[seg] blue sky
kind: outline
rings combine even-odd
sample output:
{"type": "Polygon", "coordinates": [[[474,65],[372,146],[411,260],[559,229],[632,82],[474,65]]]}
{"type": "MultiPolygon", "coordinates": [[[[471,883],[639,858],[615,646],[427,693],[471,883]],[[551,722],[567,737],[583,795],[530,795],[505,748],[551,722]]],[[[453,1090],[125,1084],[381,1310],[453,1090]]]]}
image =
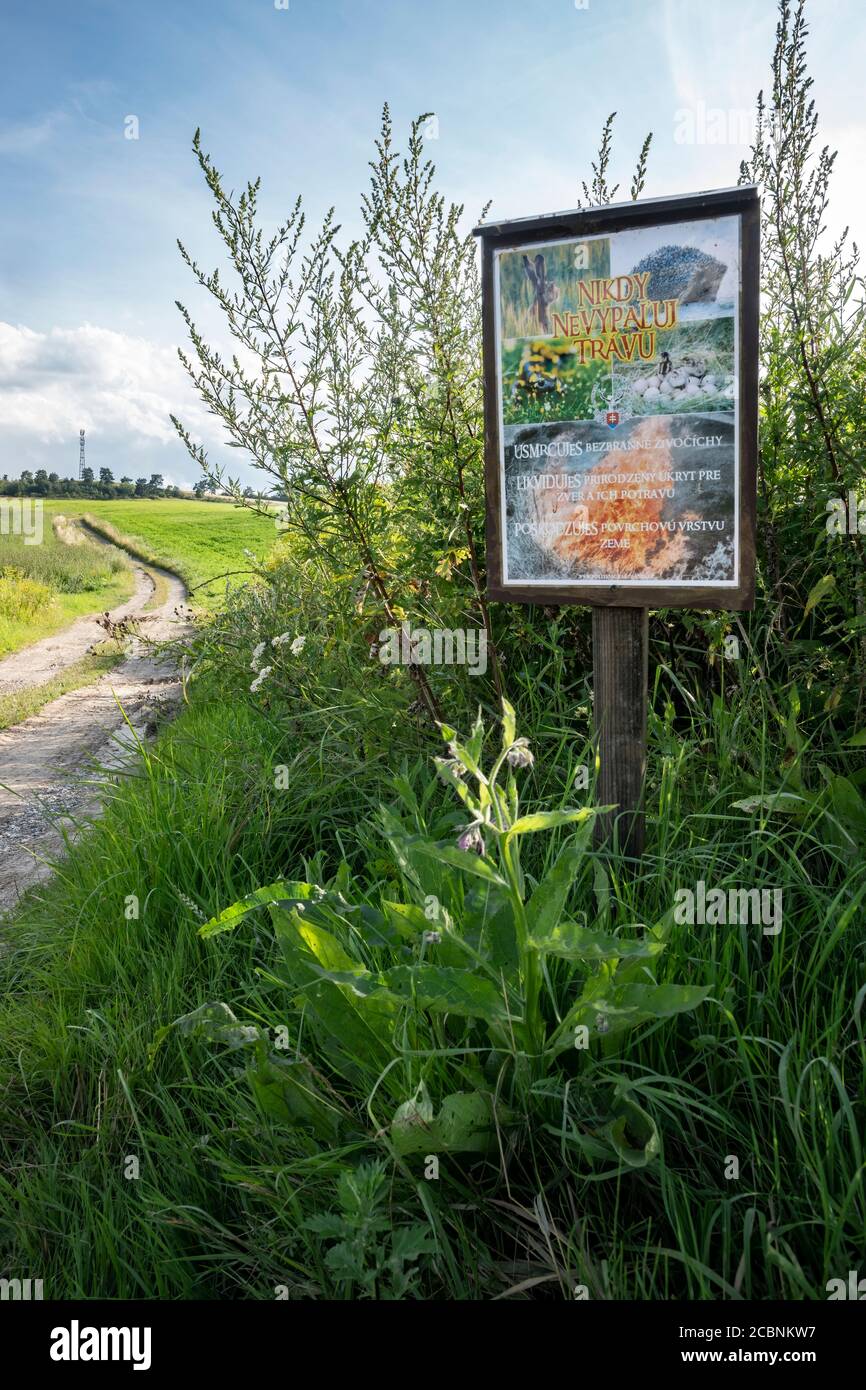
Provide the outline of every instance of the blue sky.
{"type": "MultiPolygon", "coordinates": [[[[0,18],[0,83],[0,473],[41,466],[74,473],[79,426],[87,426],[89,461],[125,474],[156,470],[181,483],[197,476],[167,421],[169,410],[182,414],[219,458],[219,431],[193,400],[173,353],[182,336],[176,298],[209,321],[174,243],[179,236],[205,266],[217,259],[207,197],[189,148],[197,125],[231,188],[261,173],[263,212],[274,221],[302,192],[313,220],[333,202],[348,233],[352,229],[383,101],[389,101],[398,135],[419,111],[436,112],[439,133],[429,142],[446,196],[466,203],[468,224],[489,198],[497,216],[529,215],[575,205],[606,114],[618,110],[614,164],[625,194],[641,138],[654,130],[647,196],[731,185],[743,156],[742,127],[768,77],[776,19],[774,0],[542,0],[288,0],[287,10],[273,0],[74,0],[45,0],[6,8],[0,18]],[[138,140],[127,139],[130,116],[138,121],[138,140]],[[725,129],[725,143],[700,140],[725,129]]],[[[839,148],[832,224],[866,232],[866,124],[859,108],[866,43],[866,9],[859,0],[812,0],[810,62],[825,140],[839,148]]]]}

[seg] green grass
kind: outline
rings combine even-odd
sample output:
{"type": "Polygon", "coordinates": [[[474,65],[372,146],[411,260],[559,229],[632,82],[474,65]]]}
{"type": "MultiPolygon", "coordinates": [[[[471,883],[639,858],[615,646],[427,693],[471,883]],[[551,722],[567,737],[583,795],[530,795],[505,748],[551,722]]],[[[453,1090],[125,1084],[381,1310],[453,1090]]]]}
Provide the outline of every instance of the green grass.
{"type": "Polygon", "coordinates": [[[282,734],[258,713],[205,699],[174,724],[58,874],[16,917],[9,950],[3,953],[2,1032],[5,1048],[0,1077],[4,1118],[0,1180],[0,1244],[44,1271],[46,1296],[87,1296],[97,1289],[116,1297],[215,1297],[217,1289],[248,1297],[274,1297],[269,1283],[297,1277],[277,1256],[281,1234],[271,1254],[257,1250],[263,1190],[281,1206],[293,1203],[281,1171],[288,1155],[310,1162],[297,1138],[264,1129],[241,1084],[219,1062],[202,1077],[172,1048],[164,1048],[156,1071],[148,1071],[148,1051],[159,1026],[209,998],[235,995],[257,958],[256,933],[232,955],[209,948],[195,934],[199,920],[309,848],[309,827],[313,816],[332,834],[349,834],[367,773],[347,748],[335,748],[328,766],[318,766],[315,751],[303,756],[291,792],[274,792],[272,765],[285,759],[282,734]],[[141,1180],[129,1182],[123,1176],[126,1155],[140,1158],[141,1180]],[[124,901],[134,892],[142,906],[139,920],[126,920],[124,901]],[[233,1225],[247,1206],[251,1231],[239,1241],[233,1225]],[[246,1166],[252,1154],[257,1172],[250,1184],[246,1166]],[[27,1056],[20,1068],[13,1058],[22,1045],[27,1056]]]}
{"type": "Polygon", "coordinates": [[[91,684],[115,668],[124,657],[125,644],[112,641],[106,641],[98,644],[81,659],[67,667],[53,679],[40,685],[28,687],[0,697],[0,730],[8,729],[37,713],[47,704],[63,695],[91,684]]]}
{"type": "MultiPolygon", "coordinates": [[[[230,505],[153,499],[130,502],[69,500],[44,502],[43,543],[27,547],[19,536],[0,536],[0,573],[12,567],[29,583],[24,591],[7,579],[0,611],[0,657],[59,631],[76,618],[117,606],[131,596],[135,582],[126,555],[103,547],[64,545],[53,532],[52,521],[60,515],[76,522],[91,515],[107,540],[116,540],[135,557],[147,564],[166,567],[181,576],[192,590],[193,605],[213,610],[225,595],[226,578],[208,585],[207,581],[230,572],[233,586],[249,580],[251,563],[243,550],[248,549],[263,561],[278,537],[271,521],[230,505]],[[45,584],[46,590],[31,587],[45,584]]],[[[157,573],[152,575],[157,591],[147,607],[156,607],[168,595],[165,579],[157,573]]]]}
{"type": "Polygon", "coordinates": [[[225,594],[226,579],[217,577],[232,573],[231,584],[236,585],[250,578],[251,564],[243,549],[251,550],[261,561],[278,539],[273,521],[227,504],[154,499],[135,501],[87,501],[70,510],[70,515],[92,517],[96,523],[109,526],[108,535],[119,534],[126,546],[147,562],[165,566],[180,575],[194,592],[193,602],[206,608],[213,608],[225,594]]]}
{"type": "MultiPolygon", "coordinates": [[[[682,886],[772,884],[784,892],[784,931],[776,938],[746,927],[673,926],[665,957],[665,977],[711,988],[697,1012],[643,1028],[624,1049],[606,1048],[571,1087],[550,1092],[547,1123],[522,1124],[501,1154],[444,1156],[438,1182],[425,1182],[421,1160],[390,1161],[376,1129],[422,1075],[435,1098],[455,1089],[460,1067],[422,1009],[395,1040],[396,1066],[376,1093],[363,1058],[354,1080],[318,1047],[313,1018],[295,1022],[265,913],[211,942],[198,937],[199,924],[256,886],[283,876],[331,876],[345,858],[344,892],[355,902],[399,897],[397,868],[373,827],[375,805],[391,798],[390,775],[414,740],[406,730],[361,745],[330,670],[331,704],[255,702],[234,686],[193,686],[190,707],[163,736],[58,874],[16,916],[0,966],[0,1092],[5,1116],[0,1151],[0,1233],[7,1266],[44,1278],[47,1297],[272,1298],[279,1285],[296,1297],[351,1297],[353,1288],[327,1262],[327,1242],[304,1222],[334,1208],[336,1179],[363,1159],[386,1159],[390,1228],[423,1224],[437,1252],[423,1260],[419,1293],[428,1298],[489,1298],[534,1278],[528,1296],[571,1298],[574,1284],[586,1284],[593,1299],[824,1298],[826,1281],[858,1266],[866,1220],[858,1107],[863,1105],[862,944],[855,905],[866,895],[866,865],[819,813],[802,821],[749,815],[732,806],[758,784],[776,787],[784,748],[761,682],[747,682],[737,698],[675,719],[667,677],[659,673],[650,728],[648,848],[636,873],[606,853],[587,851],[569,914],[612,929],[661,920],[682,886]],[[241,1023],[289,1028],[289,1041],[335,1084],[354,1118],[351,1135],[329,1146],[257,1107],[242,1065],[244,1054],[173,1034],[152,1053],[159,1029],[213,999],[229,1002],[241,1023]],[[642,1169],[595,1163],[572,1142],[589,1105],[624,1083],[660,1131],[660,1157],[642,1169]],[[289,788],[275,788],[274,766],[289,764],[289,788]],[[137,921],[125,913],[130,893],[141,905],[137,921]],[[139,1161],[139,1178],[124,1177],[130,1156],[139,1161]],[[739,1160],[739,1178],[725,1177],[731,1156],[739,1160]]],[[[521,726],[536,752],[536,767],[522,774],[525,807],[573,803],[574,766],[585,756],[586,713],[561,676],[562,651],[553,643],[547,669],[511,672],[521,726]]],[[[407,775],[431,816],[454,811],[446,788],[432,790],[427,759],[407,775]]],[[[524,864],[531,881],[543,872],[550,851],[540,844],[524,864]]],[[[560,970],[553,973],[551,1002],[568,985],[560,970]]]]}
{"type": "Polygon", "coordinates": [[[118,551],[92,545],[70,546],[62,543],[53,532],[51,522],[53,515],[64,514],[59,506],[45,505],[42,544],[25,546],[22,538],[12,535],[0,535],[0,574],[3,586],[3,600],[0,606],[0,657],[60,630],[80,616],[114,607],[128,599],[134,588],[134,577],[127,558],[118,551]]]}
{"type": "MultiPolygon", "coordinates": [[[[866,898],[866,771],[821,683],[783,690],[746,659],[707,673],[704,632],[679,637],[672,657],[664,617],[654,618],[647,785],[648,845],[640,865],[586,848],[566,916],[608,934],[669,920],[677,891],[697,884],[782,890],[783,931],[770,937],[756,925],[671,925],[659,979],[709,990],[695,1011],[641,1025],[623,1041],[599,1036],[585,1060],[567,1059],[528,1097],[481,1032],[414,1006],[401,1013],[384,1061],[355,1044],[334,1051],[311,1008],[299,1009],[266,911],[251,914],[233,933],[203,940],[199,926],[256,887],[287,877],[334,884],[354,910],[405,900],[398,859],[377,830],[377,806],[394,801],[394,774],[444,841],[465,821],[450,790],[433,779],[430,757],[441,745],[406,715],[408,676],[359,659],[356,626],[310,570],[300,577],[287,566],[268,594],[241,593],[201,631],[184,713],[156,740],[60,869],[4,925],[0,969],[0,1247],[6,1267],[43,1278],[47,1297],[271,1299],[285,1286],[293,1298],[383,1296],[378,1270],[394,1236],[424,1247],[410,1295],[429,1299],[572,1298],[579,1283],[596,1299],[825,1299],[827,1281],[858,1267],[866,1221],[863,1139],[864,1078],[862,905],[866,898]],[[279,1113],[279,1093],[256,1099],[251,1049],[170,1029],[173,1020],[223,1000],[243,1026],[285,1033],[284,1059],[307,1058],[342,1116],[339,1134],[326,1141],[279,1113]],[[397,1159],[385,1143],[390,1118],[423,1082],[433,1100],[490,1083],[501,1075],[502,1145],[486,1153],[443,1153],[438,1180],[426,1180],[422,1153],[397,1159]],[[624,1088],[656,1126],[659,1154],[643,1167],[597,1156],[613,1096],[624,1088]],[[258,694],[251,693],[250,648],[282,631],[305,634],[304,651],[269,647],[270,676],[258,694]],[[810,794],[799,817],[746,811],[734,803],[783,786],[810,794]],[[331,1241],[376,1229],[354,1275],[341,1270],[331,1241]],[[385,1184],[359,1215],[346,1207],[346,1174],[366,1192],[373,1162],[384,1164],[385,1184]]],[[[520,775],[522,810],[559,808],[592,798],[574,787],[577,766],[590,762],[585,623],[566,611],[552,623],[522,610],[510,631],[507,687],[537,761],[520,775]]],[[[412,945],[371,945],[361,925],[335,927],[342,950],[382,971],[414,959],[412,945]]],[[[575,998],[576,974],[567,958],[546,963],[541,1007],[549,1031],[575,998]]],[[[487,688],[449,673],[448,715],[464,733],[487,688]]],[[[523,867],[530,889],[550,868],[557,836],[528,835],[523,867]]],[[[468,919],[457,899],[453,919],[459,931],[468,919]]]]}

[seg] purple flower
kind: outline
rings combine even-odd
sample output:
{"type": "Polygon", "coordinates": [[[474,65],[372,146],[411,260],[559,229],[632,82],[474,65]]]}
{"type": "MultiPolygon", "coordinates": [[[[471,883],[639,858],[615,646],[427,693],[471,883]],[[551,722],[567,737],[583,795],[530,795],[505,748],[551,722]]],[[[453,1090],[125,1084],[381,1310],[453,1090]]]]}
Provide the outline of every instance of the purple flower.
{"type": "Polygon", "coordinates": [[[534,756],[529,746],[528,740],[524,737],[517,739],[507,752],[506,759],[510,766],[517,768],[531,767],[534,762],[534,756]]]}
{"type": "Polygon", "coordinates": [[[471,825],[464,830],[457,842],[457,847],[462,850],[472,852],[483,855],[485,851],[485,845],[482,833],[477,825],[471,825]]]}

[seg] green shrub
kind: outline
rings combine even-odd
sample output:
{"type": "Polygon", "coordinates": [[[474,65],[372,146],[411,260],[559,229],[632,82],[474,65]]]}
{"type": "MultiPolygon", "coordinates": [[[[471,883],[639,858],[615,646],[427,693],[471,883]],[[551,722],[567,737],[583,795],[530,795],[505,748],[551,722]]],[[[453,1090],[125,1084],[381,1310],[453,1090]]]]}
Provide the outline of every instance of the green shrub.
{"type": "MultiPolygon", "coordinates": [[[[656,972],[669,923],[612,932],[591,927],[567,911],[575,883],[590,867],[586,850],[596,810],[589,807],[520,814],[515,769],[533,764],[527,740],[516,736],[514,711],[506,701],[502,721],[502,747],[488,774],[482,768],[484,729],[480,716],[467,742],[444,727],[450,757],[437,760],[439,772],[460,799],[468,822],[456,837],[451,813],[430,833],[420,824],[420,807],[408,781],[398,783],[412,827],[391,809],[381,808],[383,833],[399,871],[403,896],[351,902],[347,873],[326,889],[308,881],[282,881],[257,890],[199,929],[204,938],[233,929],[254,909],[267,905],[282,958],[281,979],[291,1006],[303,1013],[314,1048],[312,1059],[282,1057],[270,1047],[268,1029],[240,1025],[225,1004],[208,1003],[175,1023],[185,1033],[205,1034],[249,1051],[248,1075],[257,1099],[271,1117],[309,1129],[323,1141],[354,1138],[375,1093],[411,1093],[378,1128],[396,1155],[495,1150],[500,1129],[544,1122],[561,1083],[606,1054],[635,1026],[698,1007],[708,988],[657,981],[656,972]],[[524,837],[574,829],[539,882],[529,891],[520,858],[524,837]],[[430,1064],[457,1053],[462,1089],[440,1096],[437,1115],[428,1088],[430,1064]],[[423,1037],[425,1061],[404,1067],[423,1037]],[[334,1082],[321,1075],[323,1063],[333,1070],[334,1082]]],[[[658,1155],[658,1138],[651,1117],[619,1085],[601,1123],[575,1114],[572,1139],[584,1157],[641,1166],[658,1155]]]]}
{"type": "Polygon", "coordinates": [[[8,566],[0,569],[0,610],[6,618],[12,621],[21,621],[30,618],[52,602],[52,590],[45,584],[27,577],[18,569],[8,566]]]}

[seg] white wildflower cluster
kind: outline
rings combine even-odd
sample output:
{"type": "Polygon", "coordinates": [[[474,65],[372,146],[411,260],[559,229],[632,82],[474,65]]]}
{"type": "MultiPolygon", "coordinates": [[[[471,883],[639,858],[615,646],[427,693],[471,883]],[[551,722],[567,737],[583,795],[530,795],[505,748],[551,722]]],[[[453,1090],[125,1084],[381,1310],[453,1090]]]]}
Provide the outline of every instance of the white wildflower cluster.
{"type": "Polygon", "coordinates": [[[279,637],[271,637],[271,646],[284,646],[288,645],[293,656],[299,656],[303,652],[304,644],[307,640],[306,637],[292,637],[291,632],[283,632],[279,637]]]}
{"type": "Polygon", "coordinates": [[[251,684],[249,688],[251,693],[256,693],[273,670],[273,666],[264,666],[261,670],[254,681],[251,684]]]}
{"type": "MultiPolygon", "coordinates": [[[[249,687],[252,693],[256,693],[274,669],[271,665],[260,668],[260,662],[268,645],[267,641],[260,641],[253,650],[249,669],[258,674],[249,687]]],[[[271,646],[277,650],[287,645],[293,656],[299,655],[303,649],[307,638],[303,635],[293,637],[289,631],[271,639],[271,646]]]]}
{"type": "Polygon", "coordinates": [[[307,638],[303,635],[292,638],[291,633],[287,632],[272,639],[271,645],[275,648],[279,648],[289,644],[291,653],[296,656],[300,654],[304,647],[307,638]]]}

